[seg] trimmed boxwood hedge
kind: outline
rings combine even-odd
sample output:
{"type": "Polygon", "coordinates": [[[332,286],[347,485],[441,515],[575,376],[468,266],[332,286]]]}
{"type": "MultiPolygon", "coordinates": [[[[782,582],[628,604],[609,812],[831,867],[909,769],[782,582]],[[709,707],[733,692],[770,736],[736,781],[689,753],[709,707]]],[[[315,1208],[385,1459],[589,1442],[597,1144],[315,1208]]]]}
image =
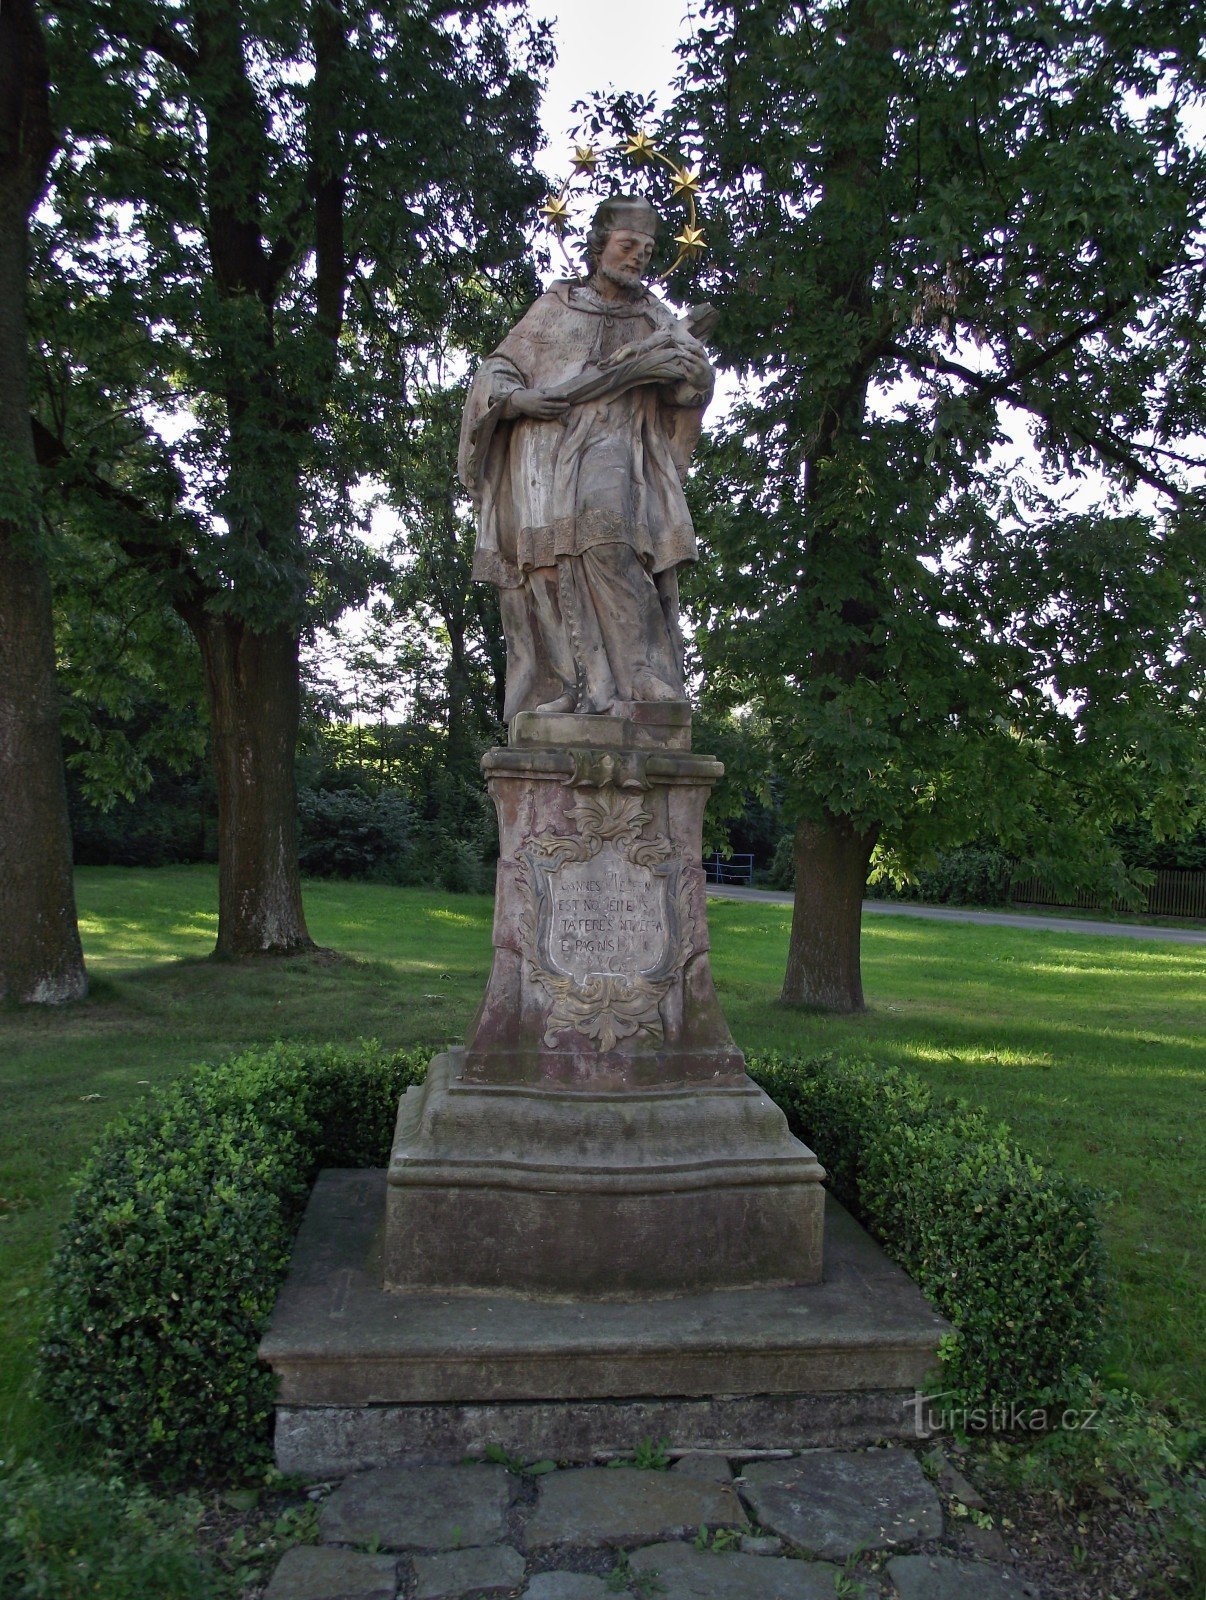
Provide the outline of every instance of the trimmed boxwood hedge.
{"type": "Polygon", "coordinates": [[[916,1077],[899,1069],[822,1057],[803,1061],[770,1054],[751,1057],[748,1071],[785,1112],[792,1130],[813,1147],[828,1171],[829,1187],[909,1274],[956,1330],[944,1343],[942,1382],[949,1408],[1050,1401],[1072,1394],[1078,1377],[1092,1367],[1101,1336],[1105,1302],[1105,1271],[1099,1212],[1103,1194],[1075,1179],[1043,1167],[1017,1145],[1005,1128],[956,1098],[939,1099],[916,1077]]]}
{"type": "Polygon", "coordinates": [[[75,1424],[123,1461],[168,1481],[231,1474],[267,1463],[275,1381],[255,1353],[283,1276],[309,1187],[321,1166],[383,1166],[388,1158],[399,1095],[425,1074],[430,1050],[386,1053],[370,1043],[347,1049],[277,1045],[194,1071],[146,1100],[105,1132],[83,1172],[50,1274],[48,1314],[39,1359],[41,1393],[67,1410],[75,1424]]]}
{"type": "MultiPolygon", "coordinates": [[[[319,1167],[386,1164],[399,1095],[426,1072],[429,1050],[386,1053],[375,1045],[323,1049],[278,1045],[193,1071],[108,1129],[84,1171],[50,1278],[50,1308],[40,1355],[41,1391],[117,1457],[166,1481],[239,1473],[267,1465],[274,1379],[255,1359],[310,1184],[319,1167]]],[[[953,1403],[1043,1399],[1064,1392],[1091,1360],[1102,1319],[1102,1253],[1094,1190],[1038,1166],[982,1114],[954,1101],[938,1101],[914,1076],[864,1063],[757,1056],[749,1069],[827,1166],[831,1187],[910,1273],[957,1330],[944,1352],[943,1386],[953,1403]]]]}

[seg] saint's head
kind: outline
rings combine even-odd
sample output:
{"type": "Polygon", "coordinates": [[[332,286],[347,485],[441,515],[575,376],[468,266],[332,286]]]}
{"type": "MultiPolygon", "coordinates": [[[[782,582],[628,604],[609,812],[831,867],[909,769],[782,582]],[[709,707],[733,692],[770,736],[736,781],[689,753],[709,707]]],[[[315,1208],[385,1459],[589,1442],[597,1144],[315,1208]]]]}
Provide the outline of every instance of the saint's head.
{"type": "Polygon", "coordinates": [[[587,258],[592,276],[602,277],[617,287],[630,292],[637,290],[643,282],[653,251],[659,219],[654,207],[642,197],[613,196],[601,204],[596,211],[586,243],[587,258]]]}

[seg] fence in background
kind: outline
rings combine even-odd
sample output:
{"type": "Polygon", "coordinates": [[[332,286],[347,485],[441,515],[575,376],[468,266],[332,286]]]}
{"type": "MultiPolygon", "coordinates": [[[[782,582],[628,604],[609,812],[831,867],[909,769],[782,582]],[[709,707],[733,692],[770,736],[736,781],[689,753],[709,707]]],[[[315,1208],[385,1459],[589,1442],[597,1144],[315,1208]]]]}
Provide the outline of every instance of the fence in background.
{"type": "Polygon", "coordinates": [[[1010,892],[1011,903],[1104,911],[1140,911],[1149,915],[1206,918],[1206,870],[1158,870],[1147,892],[1146,906],[1128,907],[1118,904],[1111,908],[1102,908],[1099,898],[1087,891],[1075,895],[1056,890],[1037,877],[1014,880],[1010,892]]]}
{"type": "Polygon", "coordinates": [[[753,868],[754,856],[750,854],[735,854],[726,858],[715,852],[711,857],[705,857],[703,863],[707,882],[719,885],[740,885],[751,886],[753,882],[753,868]]]}

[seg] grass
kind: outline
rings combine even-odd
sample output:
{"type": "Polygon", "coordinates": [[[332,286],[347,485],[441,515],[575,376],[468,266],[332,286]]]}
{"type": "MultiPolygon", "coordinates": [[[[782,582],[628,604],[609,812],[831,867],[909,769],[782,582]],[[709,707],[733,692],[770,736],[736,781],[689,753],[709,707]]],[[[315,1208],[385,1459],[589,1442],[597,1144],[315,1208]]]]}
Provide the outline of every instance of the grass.
{"type": "MultiPolygon", "coordinates": [[[[1159,1401],[1200,1408],[1204,1389],[1193,1338],[1202,1310],[1200,1174],[1206,1167],[1201,1117],[1195,1118],[1206,1055],[1206,948],[889,916],[866,918],[863,945],[867,1014],[844,1019],[788,1010],[777,1002],[791,914],[787,906],[713,899],[710,904],[714,970],[727,1016],[741,1046],[807,1053],[832,1048],[906,1066],[937,1087],[984,1105],[1040,1156],[1116,1194],[1107,1225],[1117,1289],[1110,1366],[1159,1401]]],[[[29,1395],[40,1280],[78,1168],[104,1123],[153,1085],[247,1045],[270,1040],[375,1037],[391,1045],[461,1039],[489,972],[491,900],[357,884],[311,883],[305,893],[310,930],[321,945],[341,951],[246,966],[206,960],[216,929],[216,883],[212,868],[154,870],[84,869],[77,875],[81,925],[93,987],[89,1000],[67,1009],[0,1012],[0,1456],[65,1449],[29,1395]]]]}

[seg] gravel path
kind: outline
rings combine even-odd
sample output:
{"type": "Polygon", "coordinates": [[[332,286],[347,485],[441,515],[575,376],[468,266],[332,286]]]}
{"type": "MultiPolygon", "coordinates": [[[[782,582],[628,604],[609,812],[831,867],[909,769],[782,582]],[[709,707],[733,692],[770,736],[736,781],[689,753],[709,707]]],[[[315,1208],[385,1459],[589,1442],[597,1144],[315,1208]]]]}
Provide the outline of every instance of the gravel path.
{"type": "MultiPolygon", "coordinates": [[[[868,900],[863,905],[864,914],[914,917],[930,920],[1010,927],[1193,945],[1206,944],[1206,929],[1198,927],[1174,927],[940,906],[868,900]]],[[[708,896],[790,906],[793,897],[790,893],[708,884],[708,896]]]]}

